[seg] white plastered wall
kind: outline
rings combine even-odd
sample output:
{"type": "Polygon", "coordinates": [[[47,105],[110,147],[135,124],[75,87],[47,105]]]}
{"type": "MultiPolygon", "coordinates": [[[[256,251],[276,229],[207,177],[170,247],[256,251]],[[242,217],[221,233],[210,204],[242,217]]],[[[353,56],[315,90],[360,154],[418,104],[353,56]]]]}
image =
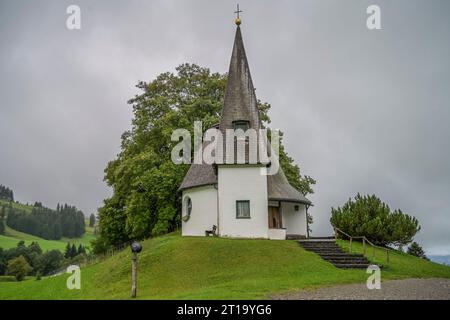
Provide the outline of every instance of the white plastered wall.
{"type": "Polygon", "coordinates": [[[304,235],[305,236],[307,235],[306,212],[306,205],[298,203],[282,202],[281,205],[282,217],[283,223],[283,227],[286,228],[286,234],[304,235]],[[297,204],[299,208],[299,211],[295,211],[295,207],[297,204]]]}
{"type": "Polygon", "coordinates": [[[264,238],[268,238],[268,210],[267,187],[267,176],[261,174],[261,167],[257,166],[225,166],[218,167],[218,184],[219,206],[219,235],[231,237],[264,238]],[[236,200],[250,200],[250,219],[240,219],[236,218],[236,200]]]}
{"type": "Polygon", "coordinates": [[[182,217],[186,216],[186,197],[190,197],[192,202],[192,209],[190,217],[187,222],[182,221],[182,236],[205,236],[205,230],[212,230],[213,225],[217,225],[217,189],[212,185],[208,185],[184,190],[182,198],[182,217]]]}

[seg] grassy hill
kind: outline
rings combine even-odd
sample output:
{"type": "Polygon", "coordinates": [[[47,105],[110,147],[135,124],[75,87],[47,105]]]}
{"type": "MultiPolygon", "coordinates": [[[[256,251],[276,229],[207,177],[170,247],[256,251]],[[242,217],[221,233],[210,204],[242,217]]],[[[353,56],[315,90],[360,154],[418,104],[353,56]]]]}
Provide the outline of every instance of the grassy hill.
{"type": "Polygon", "coordinates": [[[24,204],[16,202],[12,202],[4,200],[0,200],[0,207],[4,205],[12,205],[13,208],[18,209],[31,213],[33,207],[29,205],[24,204]]]}
{"type": "MultiPolygon", "coordinates": [[[[181,237],[178,233],[143,241],[143,250],[139,257],[139,273],[138,298],[143,299],[248,299],[265,298],[270,294],[320,286],[348,283],[365,282],[368,276],[364,270],[348,270],[338,269],[323,260],[315,254],[304,250],[294,241],[240,240],[219,238],[181,237]]],[[[130,290],[130,264],[131,254],[127,249],[116,255],[96,264],[81,269],[81,290],[66,290],[66,275],[42,279],[41,281],[29,280],[20,283],[12,282],[0,283],[0,299],[128,299],[130,290]]],[[[397,252],[392,251],[390,266],[382,271],[382,279],[437,277],[450,278],[450,268],[397,252]]],[[[375,256],[382,260],[383,256],[380,250],[375,256]]],[[[358,244],[354,244],[355,250],[363,250],[358,244]]],[[[347,246],[346,242],[340,241],[340,245],[347,246]]]]}
{"type": "MultiPolygon", "coordinates": [[[[90,241],[95,238],[93,228],[86,227],[86,231],[82,238],[78,238],[72,239],[66,238],[62,238],[59,240],[46,240],[42,238],[12,229],[5,225],[5,234],[0,236],[0,247],[6,249],[16,247],[18,242],[22,240],[28,245],[32,242],[38,242],[42,250],[44,251],[56,249],[59,250],[64,251],[67,244],[66,242],[75,243],[77,247],[80,243],[81,244],[86,247],[90,247],[90,241]]],[[[32,207],[27,205],[14,202],[11,203],[13,207],[31,213],[32,207]]],[[[0,200],[0,206],[8,204],[10,203],[3,200],[0,200]]],[[[85,224],[88,225],[88,220],[85,224]]]]}
{"type": "Polygon", "coordinates": [[[40,246],[43,251],[51,250],[55,249],[59,250],[64,251],[67,244],[66,242],[75,243],[77,247],[80,243],[81,244],[86,247],[90,247],[90,241],[95,238],[93,228],[86,227],[86,231],[83,237],[71,239],[67,238],[62,238],[59,240],[46,240],[39,237],[17,231],[6,226],[5,235],[0,235],[0,247],[6,249],[16,247],[18,242],[22,240],[28,245],[32,242],[38,242],[40,246]]]}

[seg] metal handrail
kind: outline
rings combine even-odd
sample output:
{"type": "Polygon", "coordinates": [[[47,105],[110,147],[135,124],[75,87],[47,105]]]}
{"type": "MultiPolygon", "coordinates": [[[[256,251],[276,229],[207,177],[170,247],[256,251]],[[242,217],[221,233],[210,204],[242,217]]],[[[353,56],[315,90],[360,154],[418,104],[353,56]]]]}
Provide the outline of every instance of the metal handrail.
{"type": "Polygon", "coordinates": [[[388,266],[390,261],[389,256],[389,249],[387,248],[375,245],[369,240],[364,236],[352,236],[338,228],[334,226],[333,227],[335,234],[335,240],[337,240],[338,232],[348,237],[349,239],[349,252],[352,253],[352,240],[355,239],[362,239],[363,245],[363,254],[366,255],[366,242],[373,247],[372,255],[372,259],[376,258],[375,257],[375,248],[378,248],[386,251],[386,259],[387,263],[386,265],[388,266]]]}

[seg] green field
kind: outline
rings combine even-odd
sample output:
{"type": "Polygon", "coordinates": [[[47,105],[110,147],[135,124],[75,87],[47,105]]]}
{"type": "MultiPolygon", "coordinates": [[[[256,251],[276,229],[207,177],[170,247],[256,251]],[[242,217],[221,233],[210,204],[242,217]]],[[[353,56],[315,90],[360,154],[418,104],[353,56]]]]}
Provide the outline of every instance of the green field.
{"type": "MultiPolygon", "coordinates": [[[[23,240],[27,246],[32,242],[38,242],[42,250],[44,251],[56,249],[59,250],[64,251],[67,244],[66,242],[75,243],[77,247],[80,243],[81,244],[88,249],[90,245],[90,241],[95,238],[93,228],[86,227],[86,231],[82,238],[78,238],[72,239],[66,238],[62,238],[59,240],[46,240],[39,237],[28,234],[12,229],[5,225],[5,234],[0,236],[0,248],[7,249],[16,247],[18,242],[23,240]]],[[[23,210],[27,212],[31,213],[32,206],[14,202],[9,202],[4,200],[0,200],[0,206],[5,205],[11,204],[14,208],[23,210]]],[[[86,225],[88,225],[89,221],[86,221],[86,225]]]]}
{"type": "MultiPolygon", "coordinates": [[[[304,250],[294,241],[241,240],[207,237],[181,237],[178,233],[143,241],[143,250],[139,257],[139,270],[138,299],[249,299],[266,298],[271,294],[321,286],[349,283],[365,282],[368,276],[364,270],[348,270],[338,269],[323,260],[315,254],[304,250]]],[[[42,279],[41,281],[29,280],[20,283],[12,282],[0,282],[0,299],[128,299],[130,290],[130,263],[131,255],[129,249],[94,265],[81,269],[81,290],[66,290],[66,275],[42,279]]],[[[437,264],[404,254],[392,251],[390,266],[382,270],[382,279],[437,277],[450,278],[450,267],[437,264]]],[[[361,249],[360,244],[353,244],[357,251],[361,249]]],[[[377,256],[382,260],[382,252],[377,252],[377,256]]],[[[341,242],[345,246],[346,242],[341,242]]]]}
{"type": "Polygon", "coordinates": [[[23,204],[16,202],[12,202],[4,200],[0,200],[0,206],[6,205],[10,205],[11,204],[13,208],[18,209],[24,210],[25,211],[31,213],[33,207],[29,205],[23,204]]]}
{"type": "Polygon", "coordinates": [[[64,251],[67,244],[66,242],[75,243],[77,247],[80,243],[87,248],[90,246],[90,241],[95,238],[94,233],[92,228],[87,227],[85,233],[82,238],[77,238],[73,239],[63,238],[60,240],[47,240],[28,234],[17,231],[6,226],[5,235],[0,235],[0,247],[6,249],[16,247],[18,242],[22,240],[28,245],[32,242],[38,242],[42,250],[44,251],[56,249],[59,250],[64,251]]]}

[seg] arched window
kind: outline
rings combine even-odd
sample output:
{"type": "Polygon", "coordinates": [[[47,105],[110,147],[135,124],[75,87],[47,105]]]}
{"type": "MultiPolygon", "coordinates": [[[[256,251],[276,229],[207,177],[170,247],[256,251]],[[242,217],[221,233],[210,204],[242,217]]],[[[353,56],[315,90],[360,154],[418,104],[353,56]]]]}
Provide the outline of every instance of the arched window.
{"type": "Polygon", "coordinates": [[[191,215],[192,209],[192,199],[191,201],[190,197],[186,197],[186,213],[189,217],[191,215]]]}
{"type": "Polygon", "coordinates": [[[189,219],[192,212],[192,201],[189,196],[186,196],[184,199],[185,208],[183,214],[182,220],[185,222],[187,222],[189,219]]]}
{"type": "Polygon", "coordinates": [[[233,124],[234,130],[240,129],[244,131],[248,130],[249,126],[249,121],[243,120],[239,120],[237,121],[233,121],[233,124]]]}

